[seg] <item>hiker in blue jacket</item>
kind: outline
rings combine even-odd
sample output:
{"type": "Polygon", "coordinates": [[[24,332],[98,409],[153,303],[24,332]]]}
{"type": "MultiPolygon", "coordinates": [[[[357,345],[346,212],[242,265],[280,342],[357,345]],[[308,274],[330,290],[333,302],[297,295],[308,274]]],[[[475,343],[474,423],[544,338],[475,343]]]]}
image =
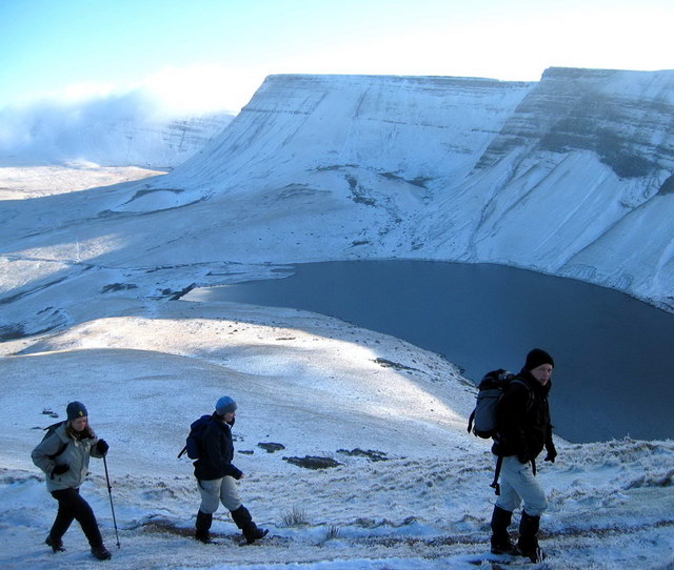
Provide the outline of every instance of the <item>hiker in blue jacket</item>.
{"type": "Polygon", "coordinates": [[[551,377],[555,361],[546,351],[536,348],[528,353],[524,367],[516,377],[504,390],[496,409],[497,429],[492,450],[501,463],[500,474],[501,481],[499,494],[493,512],[491,524],[491,551],[496,554],[524,555],[536,563],[542,559],[537,537],[539,529],[540,516],[547,508],[546,496],[536,477],[536,458],[545,447],[547,454],[544,461],[554,462],[557,454],[553,441],[548,396],[551,389],[551,377]],[[512,544],[508,531],[514,510],[524,503],[519,529],[519,538],[516,546],[512,544]]]}
{"type": "Polygon", "coordinates": [[[250,544],[266,535],[268,531],[257,527],[246,507],[242,505],[236,482],[243,477],[243,473],[232,464],[234,449],[231,429],[235,421],[236,403],[230,396],[223,396],[216,403],[215,410],[201,437],[199,458],[194,464],[194,472],[197,479],[201,498],[201,505],[197,514],[195,538],[205,543],[212,543],[209,531],[212,524],[213,513],[217,510],[220,502],[229,510],[233,520],[239,529],[241,529],[246,540],[250,544]]]}
{"type": "Polygon", "coordinates": [[[90,457],[102,458],[110,448],[104,439],[98,439],[88,422],[88,411],[82,403],[75,401],[68,404],[66,409],[67,419],[55,431],[36,446],[31,455],[34,464],[45,472],[47,489],[58,502],[58,510],[56,518],[45,542],[55,553],[63,550],[62,538],[74,519],[78,521],[90,545],[92,554],[99,560],[111,559],[111,553],[105,548],[97,522],[92,509],[85,499],[81,497],[79,488],[87,475],[90,457]]]}

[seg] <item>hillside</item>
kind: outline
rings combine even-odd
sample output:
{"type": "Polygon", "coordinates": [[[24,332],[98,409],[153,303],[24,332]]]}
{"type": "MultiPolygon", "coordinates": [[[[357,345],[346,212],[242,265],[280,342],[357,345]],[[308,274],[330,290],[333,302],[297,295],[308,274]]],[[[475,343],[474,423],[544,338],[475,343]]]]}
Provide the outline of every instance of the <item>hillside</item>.
{"type": "Polygon", "coordinates": [[[672,232],[674,149],[672,122],[674,72],[642,72],[549,69],[538,83],[515,83],[466,78],[343,76],[271,76],[239,115],[212,143],[169,175],[119,189],[115,196],[92,197],[90,215],[106,217],[95,224],[143,225],[150,215],[156,228],[166,227],[167,211],[181,209],[181,239],[175,241],[160,230],[147,237],[142,229],[133,231],[133,258],[142,258],[145,264],[162,264],[188,250],[194,262],[295,262],[337,259],[411,258],[508,264],[613,287],[664,308],[672,309],[672,232]]]}
{"type": "MultiPolygon", "coordinates": [[[[6,386],[0,401],[0,566],[9,569],[92,568],[82,532],[74,525],[65,536],[66,552],[52,556],[43,542],[56,508],[29,456],[44,427],[62,417],[67,401],[85,401],[95,430],[110,443],[111,494],[100,462],[92,461],[90,480],[81,491],[94,507],[113,557],[106,567],[130,570],[199,568],[213,570],[376,570],[496,568],[486,552],[492,501],[490,443],[468,435],[464,428],[476,391],[451,362],[398,339],[305,311],[186,301],[185,294],[195,285],[225,284],[278,275],[294,261],[407,257],[508,262],[562,273],[575,267],[561,260],[583,241],[575,232],[587,214],[567,194],[582,180],[593,181],[584,208],[592,207],[600,237],[571,257],[594,263],[584,278],[642,270],[631,254],[660,254],[659,265],[645,267],[643,279],[619,281],[629,291],[666,306],[671,282],[668,159],[671,140],[654,113],[636,140],[660,140],[647,154],[654,176],[630,176],[585,141],[549,148],[537,143],[535,95],[547,80],[608,87],[606,77],[625,80],[635,101],[652,97],[671,75],[550,71],[539,85],[453,78],[271,77],[237,118],[201,153],[168,174],[132,167],[101,167],[85,162],[0,167],[0,374],[6,386]],[[238,547],[238,532],[220,509],[213,525],[221,544],[209,549],[190,538],[199,499],[189,462],[176,458],[190,423],[225,392],[237,399],[236,463],[246,474],[240,492],[258,523],[271,530],[268,538],[255,547],[238,547]],[[311,470],[292,462],[310,455],[336,461],[335,468],[311,470]],[[121,546],[118,550],[109,496],[113,498],[121,546]],[[539,221],[534,248],[532,234],[516,229],[539,221]],[[552,224],[540,211],[568,222],[552,224]],[[270,454],[264,444],[284,446],[270,454]]],[[[551,499],[541,538],[549,558],[540,569],[672,568],[672,442],[625,440],[575,445],[558,439],[557,463],[541,465],[539,476],[551,499]]],[[[564,96],[572,107],[575,88],[564,96]]],[[[670,90],[659,96],[664,109],[670,90]]],[[[534,567],[514,561],[508,567],[534,567]]]]}

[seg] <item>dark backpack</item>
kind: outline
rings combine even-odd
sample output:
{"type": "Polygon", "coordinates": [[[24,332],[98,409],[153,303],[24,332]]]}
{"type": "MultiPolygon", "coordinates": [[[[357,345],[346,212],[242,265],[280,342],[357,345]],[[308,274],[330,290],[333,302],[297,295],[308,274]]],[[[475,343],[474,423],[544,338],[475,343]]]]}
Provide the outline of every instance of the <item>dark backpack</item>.
{"type": "MultiPolygon", "coordinates": [[[[472,432],[478,437],[486,439],[494,437],[497,431],[496,410],[504,389],[512,382],[517,382],[527,387],[529,394],[529,406],[533,400],[533,396],[525,382],[516,378],[515,374],[503,369],[499,369],[489,372],[484,376],[478,386],[477,403],[469,419],[468,432],[472,432]]],[[[496,496],[500,494],[500,486],[498,482],[503,458],[499,456],[497,460],[493,481],[490,486],[494,488],[496,496]]],[[[535,462],[531,461],[534,475],[536,471],[535,462]]]]}
{"type": "Polygon", "coordinates": [[[473,434],[478,437],[486,439],[492,438],[496,433],[496,413],[497,405],[505,387],[509,385],[511,381],[519,382],[526,386],[521,380],[514,380],[515,374],[503,369],[499,369],[488,372],[483,378],[478,386],[477,400],[475,408],[470,416],[468,424],[468,432],[473,434]]]}
{"type": "Polygon", "coordinates": [[[187,456],[194,461],[200,458],[200,452],[202,447],[201,440],[204,431],[212,416],[210,415],[202,415],[199,419],[195,420],[190,426],[190,431],[188,436],[186,439],[186,446],[178,453],[178,458],[182,457],[183,454],[187,453],[187,456]]]}
{"type": "MultiPolygon", "coordinates": [[[[65,423],[65,421],[61,421],[44,428],[45,433],[41,441],[42,442],[46,440],[53,435],[60,426],[65,423]]],[[[52,460],[61,455],[65,450],[68,445],[60,440],[60,444],[58,449],[56,453],[48,455],[47,457],[52,460]]]]}

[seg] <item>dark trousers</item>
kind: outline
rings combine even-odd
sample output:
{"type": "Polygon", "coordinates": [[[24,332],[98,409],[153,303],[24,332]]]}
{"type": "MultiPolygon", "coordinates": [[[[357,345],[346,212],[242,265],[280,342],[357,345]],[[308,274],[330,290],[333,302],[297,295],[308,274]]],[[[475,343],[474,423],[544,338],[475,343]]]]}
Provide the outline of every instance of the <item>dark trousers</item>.
{"type": "Polygon", "coordinates": [[[77,520],[81,527],[89,543],[92,548],[101,547],[103,543],[96,519],[92,509],[88,503],[80,496],[79,489],[74,489],[70,488],[51,492],[51,494],[58,502],[58,510],[57,515],[50,532],[50,537],[56,544],[60,544],[63,536],[70,526],[73,520],[77,520]]]}

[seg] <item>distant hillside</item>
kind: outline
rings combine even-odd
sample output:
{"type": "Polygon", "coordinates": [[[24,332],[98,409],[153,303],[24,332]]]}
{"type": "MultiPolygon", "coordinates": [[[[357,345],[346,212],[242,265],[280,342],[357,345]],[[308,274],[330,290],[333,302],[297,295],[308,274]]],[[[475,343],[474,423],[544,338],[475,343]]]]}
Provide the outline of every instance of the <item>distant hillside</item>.
{"type": "Polygon", "coordinates": [[[82,108],[69,107],[59,108],[52,107],[38,111],[32,107],[22,112],[14,112],[10,120],[8,110],[0,115],[0,165],[23,165],[65,163],[72,161],[84,161],[106,166],[136,166],[152,168],[175,167],[191,157],[215,137],[233,119],[233,115],[225,113],[166,118],[152,118],[152,114],[144,115],[133,109],[128,112],[109,113],[102,109],[94,110],[91,104],[82,108]]]}

